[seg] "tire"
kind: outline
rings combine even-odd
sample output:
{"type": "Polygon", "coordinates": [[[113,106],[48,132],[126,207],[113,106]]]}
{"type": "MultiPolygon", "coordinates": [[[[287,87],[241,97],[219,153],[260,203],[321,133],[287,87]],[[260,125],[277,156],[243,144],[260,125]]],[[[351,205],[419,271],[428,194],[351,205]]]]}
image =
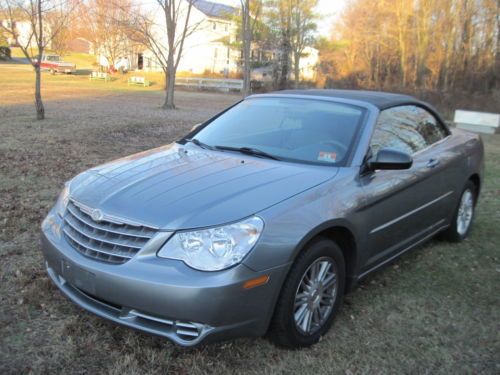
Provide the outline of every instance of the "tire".
{"type": "Polygon", "coordinates": [[[288,348],[295,348],[308,347],[318,342],[321,336],[329,330],[342,304],[345,281],[345,263],[341,249],[336,243],[326,238],[320,237],[312,241],[298,257],[294,263],[284,283],[277,303],[268,334],[269,338],[277,345],[288,348]],[[320,279],[319,275],[324,274],[323,282],[317,282],[318,288],[306,289],[306,281],[312,283],[309,279],[314,279],[313,271],[318,271],[316,280],[320,279]],[[331,278],[333,273],[335,277],[334,285],[327,288],[323,286],[332,283],[331,278]],[[296,299],[301,299],[299,307],[294,306],[296,299]],[[321,269],[327,269],[322,274],[321,269]]]}
{"type": "Polygon", "coordinates": [[[475,206],[477,197],[477,187],[469,180],[463,189],[456,207],[451,224],[443,233],[442,237],[446,240],[452,242],[461,242],[467,237],[470,232],[473,223],[475,206]],[[466,221],[461,222],[464,218],[463,214],[466,209],[469,216],[466,221]],[[469,203],[464,206],[464,201],[466,201],[470,199],[469,203]]]}
{"type": "Polygon", "coordinates": [[[55,73],[56,73],[54,69],[50,69],[50,73],[51,75],[55,75],[55,73]]]}

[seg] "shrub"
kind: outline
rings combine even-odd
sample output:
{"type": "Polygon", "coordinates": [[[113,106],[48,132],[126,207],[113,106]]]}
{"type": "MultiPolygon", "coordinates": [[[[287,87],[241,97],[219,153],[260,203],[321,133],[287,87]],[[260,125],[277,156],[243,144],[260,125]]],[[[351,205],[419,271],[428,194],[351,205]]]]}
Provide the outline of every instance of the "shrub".
{"type": "Polygon", "coordinates": [[[6,60],[11,59],[11,50],[9,47],[5,46],[0,46],[0,59],[2,60],[6,60]]]}

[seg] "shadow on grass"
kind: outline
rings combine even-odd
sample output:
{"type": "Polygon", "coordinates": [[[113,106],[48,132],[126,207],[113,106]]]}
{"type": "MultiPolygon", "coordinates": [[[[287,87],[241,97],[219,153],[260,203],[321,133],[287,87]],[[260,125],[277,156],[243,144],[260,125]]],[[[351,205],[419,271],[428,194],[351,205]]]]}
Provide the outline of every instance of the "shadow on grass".
{"type": "Polygon", "coordinates": [[[90,75],[93,70],[91,69],[77,69],[75,73],[72,73],[76,76],[81,76],[90,75]]]}

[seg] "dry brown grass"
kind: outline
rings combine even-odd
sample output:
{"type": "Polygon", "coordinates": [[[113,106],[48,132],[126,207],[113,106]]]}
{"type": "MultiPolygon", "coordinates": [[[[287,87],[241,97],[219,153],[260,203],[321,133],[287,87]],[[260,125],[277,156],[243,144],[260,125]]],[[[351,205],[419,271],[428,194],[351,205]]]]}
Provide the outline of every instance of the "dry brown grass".
{"type": "MultiPolygon", "coordinates": [[[[475,373],[494,374],[500,372],[499,302],[500,242],[500,135],[487,138],[487,178],[478,212],[476,226],[470,239],[457,246],[436,241],[405,256],[392,266],[375,274],[346,298],[346,304],[331,332],[314,348],[294,352],[278,349],[264,339],[241,339],[183,351],[164,340],[109,323],[82,310],[63,297],[46,276],[38,241],[39,224],[54,201],[62,183],[84,169],[105,161],[170,142],[187,132],[191,126],[238,100],[238,96],[179,92],[177,98],[178,110],[167,112],[159,109],[163,99],[161,92],[154,90],[116,90],[74,85],[69,89],[55,85],[68,77],[56,76],[51,87],[46,87],[47,120],[35,122],[28,78],[21,75],[19,82],[2,83],[0,105],[0,374],[7,374],[88,374],[98,373],[121,374],[219,374],[250,373],[254,374],[409,373],[475,373]],[[12,95],[5,101],[5,91],[12,95]]],[[[0,64],[0,82],[7,82],[11,73],[0,64]]]]}

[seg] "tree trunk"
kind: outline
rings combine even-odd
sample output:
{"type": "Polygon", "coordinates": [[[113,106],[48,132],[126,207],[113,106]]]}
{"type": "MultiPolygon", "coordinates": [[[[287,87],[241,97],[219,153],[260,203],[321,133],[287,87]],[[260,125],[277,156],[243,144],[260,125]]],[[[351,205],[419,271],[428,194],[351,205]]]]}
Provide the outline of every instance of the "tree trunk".
{"type": "MultiPolygon", "coordinates": [[[[166,74],[166,94],[165,101],[163,105],[163,109],[175,109],[174,99],[175,79],[176,72],[175,55],[176,51],[174,45],[174,31],[170,30],[173,28],[175,29],[175,25],[167,25],[167,30],[170,29],[169,38],[168,42],[169,46],[167,59],[166,74]]],[[[181,53],[181,51],[178,52],[181,53]]]]}
{"type": "Polygon", "coordinates": [[[45,117],[45,113],[44,106],[42,101],[41,92],[41,74],[39,62],[36,63],[35,70],[36,77],[35,88],[35,103],[37,116],[37,120],[43,120],[45,117]]]}
{"type": "Polygon", "coordinates": [[[167,109],[175,109],[174,97],[175,81],[175,69],[174,64],[169,64],[166,71],[166,92],[165,101],[162,107],[162,108],[167,109]]]}
{"type": "Polygon", "coordinates": [[[245,97],[251,94],[251,76],[250,47],[250,42],[246,42],[244,48],[244,81],[243,96],[245,97]]]}
{"type": "Polygon", "coordinates": [[[242,93],[243,97],[250,95],[251,91],[251,64],[250,57],[251,53],[252,31],[250,25],[250,9],[249,11],[250,1],[248,0],[245,1],[242,11],[242,29],[243,51],[243,89],[242,93]]]}
{"type": "Polygon", "coordinates": [[[296,52],[294,54],[294,85],[297,90],[299,88],[300,80],[300,53],[296,52]]]}
{"type": "Polygon", "coordinates": [[[283,38],[281,50],[281,69],[279,83],[279,90],[283,90],[288,88],[289,60],[290,56],[290,35],[289,30],[283,30],[283,38]]]}
{"type": "Polygon", "coordinates": [[[41,94],[41,73],[40,66],[42,59],[44,49],[43,38],[43,27],[42,8],[41,4],[42,0],[38,0],[37,3],[38,31],[37,43],[38,49],[38,58],[35,67],[36,82],[35,83],[35,101],[37,116],[37,120],[43,120],[45,117],[45,112],[41,94]]]}

